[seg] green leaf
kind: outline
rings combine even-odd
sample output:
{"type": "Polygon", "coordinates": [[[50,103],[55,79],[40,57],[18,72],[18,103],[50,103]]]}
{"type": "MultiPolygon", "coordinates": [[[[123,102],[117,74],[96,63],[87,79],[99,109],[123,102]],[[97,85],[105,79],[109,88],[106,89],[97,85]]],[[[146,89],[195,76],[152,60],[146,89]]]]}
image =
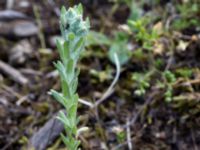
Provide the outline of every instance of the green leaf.
{"type": "Polygon", "coordinates": [[[75,69],[74,71],[75,67],[74,66],[74,60],[72,59],[70,59],[67,64],[67,70],[66,74],[68,75],[68,82],[72,82],[71,81],[73,78],[75,69]]]}
{"type": "Polygon", "coordinates": [[[77,95],[79,94],[75,94],[75,96],[74,94],[72,98],[74,102],[78,103],[79,96],[77,95]]]}
{"type": "Polygon", "coordinates": [[[83,8],[81,2],[77,7],[78,12],[80,15],[83,14],[83,8]]]}
{"type": "Polygon", "coordinates": [[[52,89],[50,92],[53,97],[61,104],[65,107],[67,104],[67,100],[64,96],[63,98],[63,95],[52,89]]]}
{"type": "Polygon", "coordinates": [[[141,18],[142,14],[142,10],[137,4],[132,2],[131,6],[130,7],[131,13],[130,11],[129,19],[133,20],[134,21],[139,20],[137,19],[141,18]]]}
{"type": "Polygon", "coordinates": [[[61,133],[61,136],[62,140],[66,146],[68,146],[68,142],[69,143],[67,139],[64,134],[61,133]]]}
{"type": "Polygon", "coordinates": [[[56,61],[58,62],[54,63],[54,65],[59,72],[59,74],[62,80],[67,80],[66,73],[66,71],[64,70],[66,70],[64,66],[61,61],[56,61]]]}
{"type": "MultiPolygon", "coordinates": [[[[69,110],[68,117],[74,119],[72,118],[76,118],[77,107],[77,103],[74,103],[69,106],[69,109],[68,112],[69,110]]],[[[70,126],[75,126],[76,125],[76,121],[73,121],[73,125],[70,126]]]]}
{"type": "Polygon", "coordinates": [[[65,15],[67,10],[66,9],[64,6],[62,6],[61,11],[61,15],[65,15]]]}
{"type": "Polygon", "coordinates": [[[72,79],[70,86],[71,84],[72,90],[73,95],[76,91],[78,86],[78,78],[76,77],[74,77],[73,80],[72,79]]]}
{"type": "Polygon", "coordinates": [[[82,50],[84,50],[84,45],[85,47],[84,43],[84,39],[82,38],[80,38],[76,43],[75,41],[75,45],[73,49],[74,49],[72,58],[77,61],[79,57],[82,50]]]}
{"type": "Polygon", "coordinates": [[[85,25],[88,30],[90,27],[90,21],[88,16],[86,19],[85,25]]]}
{"type": "Polygon", "coordinates": [[[62,88],[62,92],[64,96],[68,99],[70,99],[72,94],[68,83],[66,80],[64,80],[61,82],[62,88]]]}
{"type": "Polygon", "coordinates": [[[109,45],[113,42],[107,37],[102,33],[93,31],[90,31],[87,36],[86,46],[102,45],[109,45]]]}
{"type": "Polygon", "coordinates": [[[122,65],[126,63],[127,63],[131,56],[131,52],[128,48],[128,40],[129,36],[126,33],[122,32],[116,32],[115,34],[115,38],[113,42],[112,43],[111,47],[110,47],[108,55],[111,62],[115,64],[115,59],[114,54],[116,53],[118,57],[120,65],[122,65]]]}
{"type": "Polygon", "coordinates": [[[65,41],[63,47],[64,45],[64,55],[63,53],[65,60],[66,62],[70,57],[70,49],[69,45],[70,47],[69,41],[65,41]]]}
{"type": "MultiPolygon", "coordinates": [[[[68,107],[69,111],[69,114],[68,112],[69,117],[76,118],[77,107],[78,103],[78,94],[76,94],[72,96],[71,101],[71,102],[68,107]]],[[[76,125],[76,122],[73,123],[76,125]]]]}
{"type": "Polygon", "coordinates": [[[60,57],[62,60],[63,62],[65,60],[64,55],[63,47],[61,43],[61,40],[60,39],[56,39],[56,45],[58,49],[60,57]]]}
{"type": "Polygon", "coordinates": [[[164,75],[166,79],[169,83],[172,83],[176,81],[176,77],[175,76],[171,71],[168,70],[164,72],[164,75]]]}
{"type": "Polygon", "coordinates": [[[65,25],[66,23],[65,15],[66,13],[66,8],[63,6],[62,5],[61,11],[60,20],[62,25],[65,25]]]}
{"type": "Polygon", "coordinates": [[[69,119],[68,119],[63,111],[60,111],[58,117],[57,115],[57,119],[61,121],[65,126],[70,127],[71,127],[70,124],[70,123],[69,119]]]}
{"type": "Polygon", "coordinates": [[[121,65],[123,65],[128,62],[131,56],[131,52],[129,51],[127,47],[127,43],[123,43],[125,42],[121,43],[115,43],[110,47],[108,55],[109,55],[109,60],[110,58],[111,62],[115,64],[115,60],[114,55],[116,53],[118,57],[120,64],[121,65]]]}
{"type": "MultiPolygon", "coordinates": [[[[75,43],[74,50],[76,52],[80,52],[80,49],[82,49],[82,46],[84,42],[84,38],[82,37],[75,43]]],[[[80,55],[80,54],[79,53],[79,55],[80,55]]]]}

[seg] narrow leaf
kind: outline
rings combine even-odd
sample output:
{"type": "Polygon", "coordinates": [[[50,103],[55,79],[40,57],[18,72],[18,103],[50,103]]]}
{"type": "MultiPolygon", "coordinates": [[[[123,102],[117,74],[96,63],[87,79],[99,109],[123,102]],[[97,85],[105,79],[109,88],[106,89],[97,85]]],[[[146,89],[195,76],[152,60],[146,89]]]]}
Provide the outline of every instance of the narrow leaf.
{"type": "Polygon", "coordinates": [[[56,91],[52,89],[50,92],[53,97],[61,104],[65,107],[67,105],[67,101],[65,97],[61,96],[63,95],[61,94],[56,91]]]}
{"type": "MultiPolygon", "coordinates": [[[[63,94],[67,99],[71,99],[71,94],[72,96],[71,92],[68,82],[65,80],[63,80],[62,83],[62,92],[63,94]]],[[[66,107],[67,107],[67,106],[66,105],[66,107]]]]}
{"type": "Polygon", "coordinates": [[[70,57],[70,46],[69,48],[70,44],[69,46],[69,41],[65,41],[63,47],[64,45],[64,57],[67,61],[70,57]]]}
{"type": "Polygon", "coordinates": [[[56,39],[56,45],[58,49],[60,57],[62,60],[63,62],[64,58],[64,54],[63,47],[60,40],[58,39],[56,39]]]}

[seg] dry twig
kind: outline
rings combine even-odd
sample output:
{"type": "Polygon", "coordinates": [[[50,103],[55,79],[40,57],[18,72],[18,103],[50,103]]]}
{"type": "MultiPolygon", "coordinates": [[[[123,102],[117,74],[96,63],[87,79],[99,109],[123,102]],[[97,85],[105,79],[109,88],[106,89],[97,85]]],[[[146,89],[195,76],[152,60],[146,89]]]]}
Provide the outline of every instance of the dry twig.
{"type": "Polygon", "coordinates": [[[2,61],[0,61],[0,70],[9,76],[11,77],[9,78],[11,78],[16,82],[22,85],[24,85],[28,83],[28,79],[20,73],[20,72],[9,65],[5,63],[2,61]]]}

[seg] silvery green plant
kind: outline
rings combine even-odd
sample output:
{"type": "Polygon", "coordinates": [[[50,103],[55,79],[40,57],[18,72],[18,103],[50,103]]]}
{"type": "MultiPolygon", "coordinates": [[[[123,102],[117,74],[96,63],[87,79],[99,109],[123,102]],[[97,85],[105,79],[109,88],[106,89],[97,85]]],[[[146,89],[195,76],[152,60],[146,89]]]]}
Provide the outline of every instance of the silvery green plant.
{"type": "Polygon", "coordinates": [[[57,39],[57,46],[60,56],[60,60],[55,63],[54,64],[59,73],[61,81],[61,87],[62,91],[60,92],[56,91],[52,89],[50,92],[53,97],[65,108],[66,112],[60,111],[57,118],[63,123],[65,128],[66,134],[61,134],[62,139],[66,146],[68,150],[77,150],[80,143],[77,138],[78,132],[77,127],[78,119],[77,114],[78,100],[79,98],[77,92],[78,78],[79,70],[76,68],[78,60],[82,51],[84,50],[86,38],[89,28],[89,19],[87,18],[85,22],[83,19],[83,9],[81,4],[73,7],[67,10],[63,6],[61,10],[60,22],[60,26],[62,38],[57,39]]]}

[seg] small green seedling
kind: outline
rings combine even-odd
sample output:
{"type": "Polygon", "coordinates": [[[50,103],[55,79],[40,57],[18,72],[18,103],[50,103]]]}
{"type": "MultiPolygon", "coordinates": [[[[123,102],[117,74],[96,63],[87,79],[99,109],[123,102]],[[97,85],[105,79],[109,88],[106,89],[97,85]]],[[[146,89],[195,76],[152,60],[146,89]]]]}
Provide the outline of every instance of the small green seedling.
{"type": "Polygon", "coordinates": [[[132,75],[132,79],[135,83],[136,89],[134,93],[138,96],[143,96],[146,92],[146,88],[147,90],[150,86],[150,82],[149,84],[150,80],[150,75],[149,73],[145,74],[139,73],[135,73],[132,75]]]}
{"type": "Polygon", "coordinates": [[[149,20],[144,17],[143,18],[136,20],[138,21],[128,20],[128,24],[135,34],[135,37],[137,41],[142,42],[142,48],[147,50],[152,51],[154,46],[155,41],[159,38],[159,35],[158,35],[156,30],[154,29],[153,29],[149,31],[148,31],[146,26],[147,26],[148,21],[149,20]]]}
{"type": "Polygon", "coordinates": [[[172,23],[172,29],[178,30],[182,30],[190,27],[198,26],[200,25],[200,21],[198,15],[200,7],[200,3],[194,0],[195,1],[190,1],[176,5],[176,7],[178,14],[174,19],[174,21],[172,23]]]}
{"type": "Polygon", "coordinates": [[[165,71],[163,75],[165,79],[166,83],[166,90],[164,95],[165,97],[165,101],[167,102],[171,102],[173,97],[173,84],[176,80],[176,79],[175,75],[170,71],[168,70],[166,71],[165,71]]]}
{"type": "Polygon", "coordinates": [[[52,89],[49,93],[65,108],[66,112],[65,114],[62,110],[59,114],[57,118],[63,123],[65,128],[66,134],[61,134],[62,139],[66,146],[68,150],[77,150],[80,143],[77,139],[78,134],[77,125],[78,121],[77,114],[78,100],[79,98],[77,93],[78,77],[79,71],[76,67],[77,62],[82,51],[84,50],[86,38],[85,38],[88,32],[89,28],[89,21],[88,17],[85,22],[82,15],[83,13],[82,5],[75,6],[67,10],[62,6],[60,20],[60,25],[62,36],[63,37],[57,40],[57,46],[61,60],[58,61],[54,64],[59,73],[61,81],[61,86],[62,92],[58,92],[52,89]]]}

